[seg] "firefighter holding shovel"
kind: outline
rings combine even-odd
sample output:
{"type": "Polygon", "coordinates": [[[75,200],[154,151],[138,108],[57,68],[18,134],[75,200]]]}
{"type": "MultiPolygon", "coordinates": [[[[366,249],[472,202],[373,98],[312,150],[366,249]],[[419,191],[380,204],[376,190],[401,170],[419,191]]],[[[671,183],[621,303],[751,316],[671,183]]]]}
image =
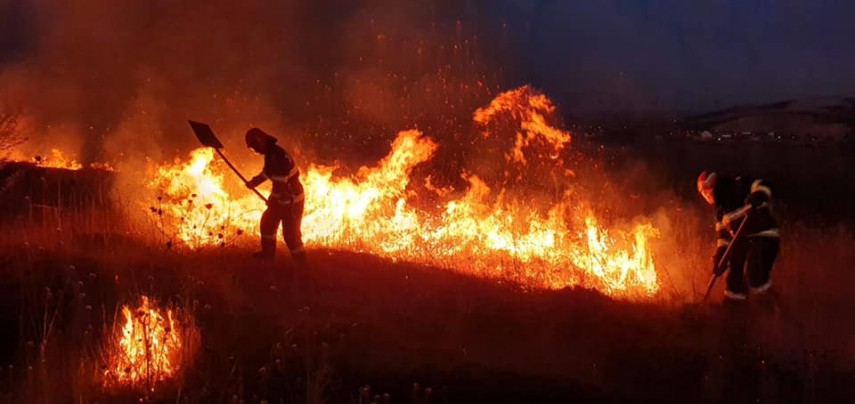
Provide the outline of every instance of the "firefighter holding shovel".
{"type": "Polygon", "coordinates": [[[276,233],[281,223],[284,238],[294,260],[301,265],[306,265],[306,255],[302,241],[301,226],[304,204],[304,190],[299,178],[299,171],[292,157],[281,147],[277,145],[277,139],[258,128],[252,128],[246,132],[245,139],[247,147],[264,156],[264,166],[262,172],[248,181],[229,160],[223,152],[224,147],[208,124],[191,120],[189,123],[198,140],[205,146],[213,148],[231,170],[261,199],[266,202],[267,208],[262,216],[260,225],[261,237],[261,251],[253,255],[255,258],[265,261],[274,261],[276,248],[276,233]],[[273,182],[270,198],[266,198],[255,188],[269,179],[273,182]]]}
{"type": "Polygon", "coordinates": [[[304,206],[304,190],[299,178],[299,171],[292,157],[281,147],[277,143],[277,139],[258,128],[252,128],[246,132],[245,140],[247,147],[264,156],[264,166],[262,172],[246,182],[247,188],[254,189],[269,179],[272,183],[272,189],[267,201],[267,208],[261,218],[260,226],[261,238],[261,251],[253,255],[255,258],[266,261],[272,261],[275,256],[277,238],[276,233],[281,224],[284,239],[293,259],[298,263],[305,264],[306,260],[306,254],[303,245],[301,231],[301,224],[304,206]]]}
{"type": "Polygon", "coordinates": [[[716,250],[713,259],[713,274],[707,292],[708,296],[716,278],[730,269],[726,279],[725,295],[727,304],[745,301],[750,293],[758,297],[768,293],[771,287],[771,270],[779,252],[780,234],[777,222],[771,212],[769,204],[772,196],[771,188],[761,180],[744,177],[732,177],[704,171],[697,177],[697,189],[707,203],[716,207],[716,222],[715,227],[717,234],[716,250]]]}

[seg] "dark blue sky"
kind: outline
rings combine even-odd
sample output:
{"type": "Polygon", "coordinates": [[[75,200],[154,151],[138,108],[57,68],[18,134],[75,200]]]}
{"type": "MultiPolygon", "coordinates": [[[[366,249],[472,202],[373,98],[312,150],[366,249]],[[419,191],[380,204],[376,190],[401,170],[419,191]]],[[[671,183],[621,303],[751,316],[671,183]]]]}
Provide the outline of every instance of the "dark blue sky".
{"type": "Polygon", "coordinates": [[[701,110],[721,108],[736,104],[769,102],[784,99],[836,95],[855,96],[855,1],[771,1],[767,0],[713,1],[676,0],[660,1],[509,1],[500,13],[508,20],[515,51],[519,54],[520,73],[553,94],[559,94],[576,109],[620,109],[701,110]]]}
{"type": "MultiPolygon", "coordinates": [[[[173,50],[173,43],[191,39],[182,27],[200,25],[187,17],[199,14],[215,20],[202,24],[217,32],[230,29],[236,39],[253,26],[252,15],[266,16],[258,26],[271,26],[267,31],[285,38],[316,37],[337,45],[350,38],[355,14],[394,14],[404,24],[428,26],[431,16],[440,26],[453,27],[455,20],[461,20],[469,33],[477,33],[483,52],[496,52],[507,72],[507,85],[532,83],[560,102],[564,110],[582,114],[589,112],[646,112],[667,111],[692,112],[795,98],[855,95],[855,1],[685,0],[641,1],[594,0],[583,1],[557,0],[413,0],[409,3],[390,0],[322,0],[317,3],[253,0],[244,3],[196,1],[179,6],[147,1],[110,2],[74,0],[62,6],[43,0],[0,0],[0,69],[32,60],[41,69],[58,60],[71,65],[81,55],[108,44],[114,53],[126,54],[119,67],[97,60],[111,76],[133,64],[134,50],[169,55],[153,47],[160,43],[173,50]],[[59,32],[72,29],[86,32],[79,38],[59,32]],[[312,18],[292,17],[309,9],[312,18]],[[118,39],[98,38],[99,31],[118,39]],[[435,10],[433,16],[425,15],[427,9],[435,10]],[[109,26],[101,30],[91,24],[109,26]]],[[[311,46],[299,51],[310,70],[341,63],[346,71],[348,60],[320,54],[326,47],[311,46]]],[[[150,57],[142,63],[165,71],[176,66],[174,60],[154,61],[150,57]]],[[[405,28],[396,27],[387,32],[406,32],[405,28]]],[[[114,80],[119,88],[128,80],[114,80]]],[[[231,48],[231,53],[240,54],[241,48],[231,48]]]]}

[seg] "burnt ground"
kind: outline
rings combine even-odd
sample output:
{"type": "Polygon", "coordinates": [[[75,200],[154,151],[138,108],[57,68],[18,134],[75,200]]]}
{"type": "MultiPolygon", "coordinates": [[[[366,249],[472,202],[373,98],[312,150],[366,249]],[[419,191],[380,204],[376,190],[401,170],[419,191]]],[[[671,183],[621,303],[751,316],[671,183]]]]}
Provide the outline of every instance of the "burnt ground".
{"type": "MultiPolygon", "coordinates": [[[[693,177],[701,168],[754,173],[777,183],[784,235],[782,251],[774,276],[779,297],[773,306],[756,303],[737,311],[721,306],[718,290],[712,305],[686,304],[698,296],[642,303],[620,302],[587,290],[525,291],[514,285],[349,252],[312,250],[312,268],[297,272],[283,256],[275,266],[260,266],[248,260],[249,250],[233,247],[193,253],[172,250],[128,236],[127,224],[115,218],[100,189],[109,189],[110,175],[7,167],[0,174],[7,187],[0,197],[0,402],[124,402],[142,399],[153,402],[371,402],[413,403],[432,402],[850,402],[855,392],[855,325],[851,321],[854,250],[850,153],[824,150],[788,150],[776,154],[758,146],[740,149],[686,149],[674,154],[659,146],[637,152],[646,163],[617,159],[613,170],[641,195],[644,209],[692,205],[693,177]],[[180,381],[157,386],[154,392],[103,390],[98,383],[105,337],[117,321],[117,308],[142,294],[191,313],[202,335],[196,354],[180,381]]],[[[700,238],[693,233],[707,231],[699,210],[688,209],[671,223],[674,239],[687,244],[676,252],[692,258],[666,257],[656,265],[676,280],[680,272],[700,271],[693,278],[702,288],[708,272],[704,266],[712,233],[700,238]]]]}
{"type": "Polygon", "coordinates": [[[71,243],[42,242],[4,245],[0,259],[2,266],[0,310],[3,367],[2,396],[16,401],[119,401],[145,395],[150,401],[219,402],[236,400],[279,402],[359,402],[360,390],[370,384],[371,394],[388,394],[392,402],[755,402],[845,402],[851,396],[855,373],[850,354],[825,340],[782,297],[776,309],[764,310],[757,304],[734,313],[719,305],[699,306],[654,302],[642,304],[615,301],[594,292],[582,290],[531,291],[438,269],[391,262],[353,253],[313,250],[311,269],[294,269],[287,258],[266,267],[248,261],[249,250],[228,249],[192,254],[145,247],[120,237],[78,238],[71,243]],[[201,333],[201,347],[180,385],[161,385],[154,393],[102,391],[81,373],[79,363],[98,364],[97,348],[113,320],[115,307],[142,293],[184,308],[193,314],[201,333]],[[52,331],[46,334],[43,320],[54,318],[52,331]],[[44,355],[37,353],[46,339],[44,355]]]}

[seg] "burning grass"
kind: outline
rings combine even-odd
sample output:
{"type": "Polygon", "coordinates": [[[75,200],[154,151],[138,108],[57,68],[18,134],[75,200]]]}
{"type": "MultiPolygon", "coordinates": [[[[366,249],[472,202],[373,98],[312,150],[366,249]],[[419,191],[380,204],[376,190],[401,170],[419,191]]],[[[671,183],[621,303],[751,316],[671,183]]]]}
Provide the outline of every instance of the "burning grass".
{"type": "Polygon", "coordinates": [[[99,162],[88,164],[81,163],[74,157],[56,148],[52,148],[48,154],[35,154],[28,158],[24,153],[19,150],[14,151],[11,156],[10,160],[18,162],[29,163],[34,164],[39,167],[61,169],[74,171],[89,168],[97,170],[110,171],[115,170],[112,164],[103,162],[99,162]]]}
{"type": "Polygon", "coordinates": [[[106,352],[106,369],[103,374],[105,386],[109,388],[143,388],[152,392],[157,384],[176,380],[192,361],[198,342],[199,334],[190,316],[179,310],[160,307],[148,297],[142,295],[136,308],[123,305],[121,318],[114,326],[114,333],[108,338],[106,352]]]}
{"type": "MultiPolygon", "coordinates": [[[[309,396],[326,398],[327,402],[348,402],[358,385],[372,384],[372,391],[389,392],[393,400],[406,400],[413,381],[435,388],[436,402],[444,399],[476,402],[512,394],[519,402],[559,396],[589,402],[609,392],[613,398],[696,401],[721,395],[726,388],[739,389],[740,398],[772,397],[790,391],[828,398],[847,390],[839,383],[810,387],[811,379],[846,376],[831,355],[798,362],[808,342],[820,352],[835,334],[840,339],[838,347],[846,347],[844,324],[823,324],[828,308],[839,307],[836,301],[821,309],[811,339],[806,341],[787,316],[771,335],[761,324],[747,325],[753,335],[725,332],[734,319],[708,312],[695,320],[679,309],[658,304],[633,304],[582,291],[524,291],[478,277],[347,252],[317,251],[311,272],[291,274],[289,267],[259,267],[246,264],[247,251],[239,248],[197,252],[152,249],[142,244],[123,245],[114,240],[92,247],[78,239],[59,246],[50,228],[46,237],[28,245],[2,244],[0,259],[7,264],[0,286],[19,281],[23,296],[53,290],[45,308],[17,312],[19,304],[0,299],[3,311],[36,328],[36,335],[21,342],[20,352],[33,352],[31,359],[0,375],[0,399],[6,386],[30,386],[30,390],[10,390],[23,402],[81,402],[178,401],[235,401],[308,402],[309,396]],[[173,335],[186,313],[159,303],[153,297],[195,302],[183,305],[205,340],[205,347],[162,369],[175,369],[171,376],[156,378],[157,353],[175,345],[173,335]],[[146,341],[138,332],[147,329],[154,331],[147,348],[126,350],[129,341],[146,341]],[[106,378],[105,371],[135,381],[134,386],[106,378]],[[137,290],[149,297],[127,302],[123,296],[137,290]],[[763,380],[768,391],[758,391],[744,380],[763,380]],[[98,380],[109,379],[111,384],[86,385],[95,371],[98,380]],[[778,338],[795,346],[792,352],[776,346],[778,338]],[[146,365],[129,372],[130,357],[146,365]],[[104,353],[87,355],[90,346],[104,353]],[[649,388],[668,383],[668,390],[649,388]],[[119,355],[125,362],[105,360],[119,355]]],[[[801,278],[820,279],[828,286],[833,271],[801,268],[816,257],[791,254],[780,269],[780,286],[802,285],[804,296],[789,295],[800,319],[816,318],[810,296],[821,288],[801,278]]],[[[848,260],[852,251],[812,240],[817,234],[798,235],[793,228],[786,249],[803,243],[833,259],[848,260]]],[[[4,295],[14,299],[18,290],[10,287],[4,295]]],[[[182,351],[192,338],[180,336],[182,351]]]]}
{"type": "MultiPolygon", "coordinates": [[[[308,402],[307,397],[323,397],[329,402],[356,402],[355,387],[371,383],[371,391],[389,392],[394,402],[414,395],[410,387],[415,380],[433,388],[437,402],[445,399],[476,402],[495,400],[542,401],[560,396],[568,401],[593,401],[610,397],[655,401],[699,401],[738,394],[741,401],[809,396],[830,402],[848,394],[851,375],[851,327],[834,314],[851,300],[844,263],[852,261],[850,229],[810,230],[787,221],[782,260],[775,270],[776,286],[790,310],[732,331],[733,319],[713,312],[700,314],[661,304],[634,304],[583,291],[526,290],[473,273],[458,273],[363,254],[316,248],[311,271],[293,273],[287,263],[267,268],[246,263],[247,248],[165,250],[126,236],[137,230],[121,217],[106,220],[102,211],[62,208],[44,223],[28,220],[2,234],[0,257],[5,272],[0,279],[0,320],[11,350],[0,373],[0,400],[27,402],[230,401],[308,402]],[[147,295],[162,324],[170,322],[169,307],[155,301],[195,302],[183,304],[206,343],[196,356],[188,353],[173,377],[140,381],[133,387],[113,382],[104,388],[105,373],[119,370],[105,358],[119,351],[128,323],[123,306],[141,323],[146,323],[136,310],[143,300],[127,302],[125,296],[147,295]]],[[[682,270],[698,273],[698,283],[706,281],[705,264],[711,237],[695,209],[673,211],[670,228],[658,227],[669,240],[680,234],[680,246],[670,257],[653,245],[646,245],[667,265],[680,257],[698,260],[682,270]]],[[[171,319],[179,323],[183,315],[173,310],[171,319]]],[[[599,243],[600,233],[591,233],[591,244],[599,243]]],[[[210,211],[203,203],[193,202],[199,210],[210,211]]],[[[46,175],[70,174],[49,170],[46,175]]],[[[657,278],[667,288],[667,277],[657,278]]]]}
{"type": "MultiPolygon", "coordinates": [[[[526,86],[499,95],[494,101],[474,114],[475,125],[482,129],[482,138],[501,144],[510,143],[497,158],[504,159],[502,173],[489,179],[467,171],[459,174],[465,181],[462,189],[417,186],[431,177],[420,179],[413,174],[417,167],[429,164],[442,145],[417,130],[401,131],[392,143],[390,152],[374,166],[361,168],[352,176],[337,175],[338,167],[310,164],[301,177],[306,189],[306,205],[303,226],[304,239],[309,246],[369,253],[383,257],[444,267],[487,278],[512,281],[531,288],[559,289],[578,286],[595,289],[613,297],[632,299],[652,298],[661,290],[649,241],[659,234],[649,221],[606,225],[591,196],[573,180],[574,173],[561,157],[571,142],[571,134],[552,125],[554,107],[548,98],[526,86]]],[[[151,170],[147,186],[159,194],[157,206],[150,206],[172,244],[176,242],[195,248],[225,244],[225,240],[242,233],[255,234],[264,203],[239,187],[229,187],[223,166],[213,164],[214,154],[209,149],[194,150],[189,161],[162,165],[151,170]]]]}
{"type": "MultiPolygon", "coordinates": [[[[667,305],[626,303],[623,299],[650,301],[672,284],[667,268],[677,267],[696,284],[705,282],[710,232],[697,211],[677,201],[666,227],[643,218],[623,223],[593,201],[599,197],[575,181],[578,167],[563,159],[573,137],[552,125],[550,100],[526,87],[503,94],[473,116],[483,141],[502,143],[499,172],[462,171],[462,187],[443,183],[437,170],[426,171],[446,145],[416,130],[400,132],[383,159],[346,176],[338,166],[308,165],[302,176],[307,188],[306,239],[315,252],[312,270],[305,273],[248,265],[246,244],[254,243],[262,203],[233,182],[208,149],[195,150],[189,160],[153,166],[144,178],[147,189],[160,197],[146,208],[167,245],[189,247],[164,250],[147,242],[157,237],[131,224],[125,213],[58,203],[47,216],[28,215],[19,227],[4,227],[0,260],[9,274],[0,278],[0,316],[8,337],[23,329],[7,360],[23,364],[0,373],[0,400],[13,397],[23,402],[120,401],[320,401],[335,391],[333,402],[355,401],[353,386],[376,383],[372,391],[391,391],[395,400],[415,393],[397,387],[428,379],[441,397],[492,397],[503,399],[522,386],[554,398],[557,387],[576,383],[592,387],[563,393],[577,401],[599,397],[600,390],[635,399],[696,401],[721,396],[729,388],[752,400],[803,395],[834,398],[849,389],[845,383],[818,384],[819,376],[848,377],[851,354],[851,327],[829,314],[849,301],[847,277],[839,263],[852,261],[851,231],[842,227],[829,242],[826,234],[790,225],[775,278],[794,309],[726,334],[733,319],[709,314],[698,318],[667,305]],[[192,310],[157,303],[183,299],[179,295],[193,295],[192,310]],[[582,286],[600,293],[555,291],[566,286],[582,286]],[[745,386],[746,372],[767,387],[745,386]],[[121,296],[142,294],[137,302],[127,303],[121,296]],[[656,237],[671,243],[665,252],[656,237]],[[819,266],[816,257],[831,257],[819,266]],[[834,354],[821,358],[822,348],[834,354]]],[[[39,170],[39,175],[91,175],[89,171],[39,170]]],[[[136,199],[122,207],[139,211],[136,199]]]]}

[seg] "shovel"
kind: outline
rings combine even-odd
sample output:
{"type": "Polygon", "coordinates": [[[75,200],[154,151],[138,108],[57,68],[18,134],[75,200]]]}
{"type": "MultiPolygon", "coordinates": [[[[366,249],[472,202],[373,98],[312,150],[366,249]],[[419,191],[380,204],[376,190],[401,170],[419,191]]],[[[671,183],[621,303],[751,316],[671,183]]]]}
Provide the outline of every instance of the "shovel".
{"type": "MultiPolygon", "coordinates": [[[[718,263],[716,269],[720,269],[725,265],[731,254],[733,246],[739,241],[746,223],[750,217],[747,214],[734,234],[732,239],[718,263]]],[[[705,293],[701,302],[706,302],[717,280],[721,276],[715,274],[716,270],[710,279],[705,293]]]]}
{"type": "MultiPolygon", "coordinates": [[[[189,123],[196,136],[203,146],[214,148],[219,155],[224,161],[238,176],[244,183],[248,182],[247,180],[227,158],[220,149],[224,148],[223,144],[217,138],[208,124],[189,120],[189,123]]],[[[267,202],[267,199],[257,190],[253,188],[252,190],[258,197],[267,202]]]]}

